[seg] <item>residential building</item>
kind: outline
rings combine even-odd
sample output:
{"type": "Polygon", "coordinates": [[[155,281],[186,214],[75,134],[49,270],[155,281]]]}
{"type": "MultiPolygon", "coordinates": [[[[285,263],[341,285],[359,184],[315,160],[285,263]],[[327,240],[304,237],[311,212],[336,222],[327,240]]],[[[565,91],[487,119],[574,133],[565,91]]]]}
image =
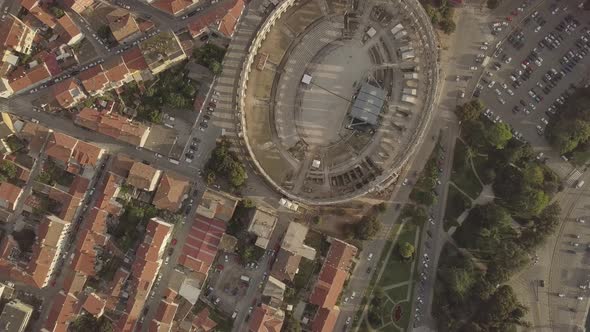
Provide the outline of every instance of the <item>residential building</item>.
{"type": "Polygon", "coordinates": [[[66,11],[62,17],[57,20],[59,27],[58,31],[60,36],[64,42],[69,45],[73,45],[81,41],[84,37],[80,29],[72,19],[66,11]]]}
{"type": "Polygon", "coordinates": [[[227,37],[231,38],[233,35],[238,22],[245,8],[244,0],[236,0],[229,3],[228,6],[233,2],[233,6],[227,10],[225,14],[221,19],[218,26],[217,30],[222,34],[227,37]]]}
{"type": "Polygon", "coordinates": [[[280,332],[283,324],[285,315],[282,310],[273,308],[264,304],[253,309],[248,326],[248,332],[280,332]]]}
{"type": "Polygon", "coordinates": [[[102,112],[91,108],[83,108],[76,116],[74,120],[76,124],[122,141],[138,147],[143,147],[145,144],[149,135],[151,128],[141,123],[132,120],[118,114],[102,112]]]}
{"type": "Polygon", "coordinates": [[[56,18],[50,13],[40,4],[40,0],[22,0],[21,3],[22,7],[28,10],[29,13],[43,24],[52,29],[55,29],[58,23],[56,18]]]}
{"type": "Polygon", "coordinates": [[[255,234],[257,238],[255,245],[263,249],[267,249],[270,239],[272,232],[273,232],[277,222],[277,217],[275,212],[267,208],[257,207],[256,210],[252,216],[248,229],[248,232],[255,234]]]}
{"type": "Polygon", "coordinates": [[[177,16],[189,10],[195,5],[199,3],[199,0],[148,0],[149,3],[154,7],[168,14],[173,16],[177,16]]]}
{"type": "Polygon", "coordinates": [[[103,315],[106,304],[106,300],[100,297],[100,296],[93,292],[93,293],[88,294],[82,305],[82,308],[91,315],[98,318],[103,315]]]}
{"type": "Polygon", "coordinates": [[[190,183],[187,179],[175,173],[166,170],[163,174],[152,203],[156,208],[168,210],[172,212],[177,212],[181,206],[184,199],[186,198],[190,188],[190,183]]]}
{"type": "Polygon", "coordinates": [[[132,266],[131,275],[127,283],[129,295],[123,314],[116,323],[115,330],[122,332],[129,332],[134,331],[148,297],[150,288],[154,281],[161,265],[166,243],[169,241],[173,226],[158,218],[152,218],[148,222],[143,242],[137,250],[135,259],[132,266]]]}
{"type": "Polygon", "coordinates": [[[286,289],[286,284],[275,278],[271,275],[269,276],[262,293],[264,303],[274,308],[279,308],[283,302],[284,296],[286,289]]]}
{"type": "Polygon", "coordinates": [[[217,31],[221,34],[229,38],[232,37],[236,27],[245,7],[244,0],[231,0],[218,5],[210,10],[198,20],[191,22],[188,26],[188,30],[193,38],[197,38],[202,34],[211,30],[217,31]]]}
{"type": "Polygon", "coordinates": [[[3,51],[13,51],[24,54],[30,54],[37,31],[27,25],[17,17],[11,14],[9,14],[0,24],[0,30],[4,32],[0,36],[0,49],[3,51]]]}
{"type": "Polygon", "coordinates": [[[310,303],[317,305],[321,308],[331,308],[335,306],[343,288],[351,267],[353,258],[356,256],[358,249],[355,247],[343,241],[337,239],[333,239],[329,250],[313,290],[310,296],[310,303]]]}
{"type": "Polygon", "coordinates": [[[303,243],[307,235],[309,229],[305,226],[301,224],[295,222],[291,222],[288,227],[283,239],[281,246],[281,248],[292,253],[306,258],[310,260],[316,259],[315,258],[316,253],[315,249],[303,243]]]}
{"type": "Polygon", "coordinates": [[[82,89],[74,78],[69,78],[65,80],[58,83],[53,86],[53,94],[56,103],[59,107],[67,109],[73,107],[79,103],[87,98],[86,94],[84,93],[82,89]]]}
{"type": "Polygon", "coordinates": [[[83,170],[89,168],[94,169],[98,167],[105,154],[105,150],[95,145],[82,141],[78,141],[73,150],[70,159],[69,164],[71,169],[71,165],[75,165],[83,170]]]}
{"type": "Polygon", "coordinates": [[[232,217],[240,199],[227,193],[207,189],[204,193],[200,202],[197,208],[197,214],[209,219],[213,219],[213,218],[221,220],[227,223],[232,217]]]}
{"type": "Polygon", "coordinates": [[[279,280],[284,281],[288,281],[292,282],[295,276],[299,269],[299,265],[301,261],[302,257],[301,256],[281,248],[278,252],[270,274],[279,280]]]}
{"type": "Polygon", "coordinates": [[[5,181],[0,183],[0,207],[6,209],[10,211],[14,211],[23,194],[23,188],[16,186],[11,183],[5,181]]]}
{"type": "Polygon", "coordinates": [[[60,332],[67,331],[70,324],[76,317],[80,310],[79,301],[77,297],[70,293],[65,293],[62,289],[52,300],[52,305],[49,314],[41,331],[44,332],[60,332]]]}
{"type": "Polygon", "coordinates": [[[24,303],[17,299],[14,299],[5,304],[4,308],[0,316],[0,331],[24,332],[27,325],[33,312],[33,307],[24,303]]]}
{"type": "Polygon", "coordinates": [[[213,331],[214,329],[217,325],[217,323],[210,318],[210,314],[208,309],[204,307],[200,312],[196,314],[192,322],[192,326],[196,332],[206,332],[213,331]]]}
{"type": "Polygon", "coordinates": [[[314,318],[311,323],[311,332],[330,332],[334,331],[335,326],[340,313],[340,307],[335,306],[331,308],[320,308],[317,312],[314,318]]]}
{"type": "Polygon", "coordinates": [[[70,160],[70,158],[75,147],[78,142],[76,138],[70,136],[56,131],[50,133],[48,142],[46,143],[45,153],[54,160],[54,161],[65,169],[70,160]]]}
{"type": "Polygon", "coordinates": [[[55,187],[51,187],[48,196],[54,203],[53,211],[57,217],[67,222],[73,222],[75,214],[78,208],[81,204],[81,200],[79,197],[75,197],[70,194],[55,187]]]}
{"type": "Polygon", "coordinates": [[[182,47],[179,38],[171,31],[163,31],[141,42],[139,45],[149,69],[155,75],[165,70],[187,58],[187,56],[182,47]]]}
{"type": "Polygon", "coordinates": [[[141,162],[134,162],[134,163],[129,172],[127,179],[127,184],[141,190],[150,191],[150,192],[155,190],[161,175],[162,171],[154,168],[149,165],[145,164],[141,162]]]}
{"type": "Polygon", "coordinates": [[[109,26],[114,37],[119,44],[127,43],[137,38],[141,35],[141,31],[139,26],[134,16],[128,11],[122,8],[118,8],[107,14],[106,18],[109,26]]]}
{"type": "Polygon", "coordinates": [[[98,65],[92,67],[81,72],[78,77],[87,93],[92,96],[103,94],[109,87],[109,81],[105,74],[103,70],[102,65],[98,64],[98,65]]]}
{"type": "Polygon", "coordinates": [[[135,46],[122,53],[123,60],[124,60],[126,65],[133,80],[138,82],[154,78],[150,71],[145,59],[139,46],[135,46]]]}
{"type": "Polygon", "coordinates": [[[41,125],[30,122],[26,122],[18,134],[23,139],[28,143],[29,155],[37,157],[41,151],[48,137],[49,129],[41,125]]]}
{"type": "Polygon", "coordinates": [[[173,302],[172,299],[162,299],[159,304],[154,317],[150,323],[148,328],[148,332],[169,332],[172,327],[174,317],[178,309],[178,304],[173,302]]]}
{"type": "Polygon", "coordinates": [[[31,259],[27,268],[27,272],[32,276],[34,286],[41,288],[46,286],[51,278],[58,260],[65,244],[65,240],[70,228],[70,223],[60,219],[55,216],[46,216],[37,228],[37,241],[33,246],[31,259]]]}
{"type": "Polygon", "coordinates": [[[61,3],[67,8],[68,8],[80,14],[94,3],[94,0],[63,0],[61,3]]]}
{"type": "Polygon", "coordinates": [[[121,55],[112,57],[103,64],[103,68],[105,75],[109,81],[109,85],[110,89],[115,89],[123,85],[123,84],[131,81],[132,77],[121,55]]]}
{"type": "Polygon", "coordinates": [[[52,75],[47,63],[43,62],[31,68],[27,69],[21,68],[17,68],[6,77],[1,78],[0,91],[0,97],[6,98],[12,95],[12,94],[20,92],[24,90],[44,83],[51,79],[52,75]]]}
{"type": "Polygon", "coordinates": [[[179,264],[184,266],[189,269],[195,271],[201,283],[205,280],[209,270],[217,254],[219,245],[222,237],[226,229],[226,223],[220,220],[207,218],[197,215],[190,229],[178,261],[179,264]]]}

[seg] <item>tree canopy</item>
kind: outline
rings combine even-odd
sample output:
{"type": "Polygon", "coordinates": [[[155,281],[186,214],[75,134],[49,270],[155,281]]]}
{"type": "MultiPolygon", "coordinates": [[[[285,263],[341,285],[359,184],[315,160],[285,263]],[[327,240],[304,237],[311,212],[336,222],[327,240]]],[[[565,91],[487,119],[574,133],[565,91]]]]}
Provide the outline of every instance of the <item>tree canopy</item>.
{"type": "Polygon", "coordinates": [[[225,139],[218,142],[214,150],[212,151],[211,156],[207,163],[206,168],[209,173],[213,173],[217,176],[225,178],[233,187],[238,188],[242,186],[245,182],[247,177],[245,168],[241,161],[237,157],[229,148],[231,144],[225,139]]]}
{"type": "Polygon", "coordinates": [[[400,244],[398,249],[400,256],[406,259],[408,259],[412,257],[414,255],[415,249],[414,245],[408,242],[404,242],[400,244]]]}
{"type": "Polygon", "coordinates": [[[73,321],[69,327],[72,332],[113,332],[114,330],[112,323],[109,319],[104,316],[97,319],[89,314],[81,314],[73,321]]]}
{"type": "Polygon", "coordinates": [[[579,88],[571,97],[567,99],[564,105],[559,108],[559,112],[555,115],[547,127],[545,132],[550,142],[559,149],[561,153],[566,153],[574,151],[580,146],[587,143],[590,139],[590,115],[588,111],[590,108],[590,88],[579,88]]]}
{"type": "Polygon", "coordinates": [[[375,236],[381,229],[382,225],[373,215],[369,217],[365,217],[360,221],[355,224],[354,228],[354,232],[355,238],[362,240],[366,240],[371,238],[375,236]]]}
{"type": "Polygon", "coordinates": [[[221,73],[221,64],[223,59],[225,55],[226,50],[212,43],[208,43],[196,49],[193,53],[196,62],[202,65],[207,67],[216,75],[221,73]]]}
{"type": "Polygon", "coordinates": [[[497,123],[490,126],[485,135],[490,144],[497,149],[503,149],[510,140],[512,136],[510,129],[506,123],[497,123]]]}

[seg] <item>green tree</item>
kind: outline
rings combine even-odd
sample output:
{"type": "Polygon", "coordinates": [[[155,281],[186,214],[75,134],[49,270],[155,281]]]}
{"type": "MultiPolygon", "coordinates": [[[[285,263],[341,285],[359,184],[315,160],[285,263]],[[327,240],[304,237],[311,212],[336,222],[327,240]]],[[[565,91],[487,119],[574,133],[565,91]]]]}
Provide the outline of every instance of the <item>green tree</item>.
{"type": "Polygon", "coordinates": [[[253,208],[257,207],[256,206],[253,200],[249,198],[246,198],[241,201],[243,207],[248,209],[253,208]]]}
{"type": "Polygon", "coordinates": [[[487,131],[485,135],[488,141],[494,148],[499,149],[503,149],[511,138],[512,138],[512,134],[509,127],[506,123],[497,123],[490,126],[487,131]]]}
{"type": "Polygon", "coordinates": [[[365,240],[369,239],[373,237],[381,230],[382,224],[374,217],[365,217],[355,224],[354,229],[354,234],[356,238],[361,240],[365,240]]]}
{"type": "Polygon", "coordinates": [[[107,25],[102,25],[97,29],[96,34],[102,39],[108,39],[111,35],[111,30],[109,26],[107,25]]]}
{"type": "Polygon", "coordinates": [[[112,323],[109,319],[104,316],[97,319],[89,314],[81,314],[71,323],[70,328],[72,332],[113,332],[114,330],[112,323]]]}
{"type": "MultiPolygon", "coordinates": [[[[286,322],[285,320],[286,325],[283,329],[284,332],[300,332],[302,331],[300,322],[292,315],[288,315],[286,322]]],[[[287,290],[292,289],[290,286],[287,290]]]]}
{"type": "Polygon", "coordinates": [[[32,252],[32,247],[35,242],[36,236],[35,232],[31,229],[27,228],[23,228],[22,230],[18,231],[14,231],[12,234],[13,238],[17,243],[21,252],[32,252]]]}
{"type": "Polygon", "coordinates": [[[456,23],[451,19],[443,19],[440,23],[441,29],[447,34],[452,34],[456,29],[456,23]]]}
{"type": "Polygon", "coordinates": [[[479,119],[483,110],[483,104],[478,100],[476,99],[462,105],[458,105],[455,111],[457,115],[461,121],[473,121],[479,119]]]}
{"type": "Polygon", "coordinates": [[[0,164],[0,172],[8,178],[11,179],[16,178],[17,174],[17,168],[15,164],[6,160],[3,160],[0,164]]]}
{"type": "Polygon", "coordinates": [[[404,242],[399,245],[398,250],[399,254],[405,259],[407,259],[411,258],[414,254],[415,250],[414,246],[410,243],[408,242],[404,242]]]}
{"type": "Polygon", "coordinates": [[[509,331],[513,325],[528,326],[529,324],[523,319],[528,309],[518,301],[511,287],[507,285],[502,285],[494,293],[486,304],[486,310],[482,310],[476,322],[485,330],[494,331],[509,331]]]}
{"type": "Polygon", "coordinates": [[[319,216],[314,216],[312,220],[314,224],[319,225],[322,221],[321,217],[319,216]]]}

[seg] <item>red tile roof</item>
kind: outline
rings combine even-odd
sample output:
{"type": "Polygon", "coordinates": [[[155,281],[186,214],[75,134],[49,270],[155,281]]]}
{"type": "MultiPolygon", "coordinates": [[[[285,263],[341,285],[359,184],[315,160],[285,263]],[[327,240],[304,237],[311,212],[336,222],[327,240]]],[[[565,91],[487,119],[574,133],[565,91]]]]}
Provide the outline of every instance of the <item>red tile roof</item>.
{"type": "Polygon", "coordinates": [[[103,64],[104,72],[107,78],[111,83],[115,83],[122,82],[125,80],[127,74],[129,74],[129,71],[126,65],[121,56],[114,56],[110,60],[103,64]]]}
{"type": "Polygon", "coordinates": [[[154,181],[155,183],[162,172],[157,169],[141,162],[135,162],[131,168],[128,175],[127,180],[127,184],[139,189],[151,191],[155,188],[154,181]]]}
{"type": "Polygon", "coordinates": [[[223,34],[228,37],[233,36],[234,31],[237,24],[240,18],[245,7],[244,0],[237,0],[232,8],[231,7],[223,17],[220,22],[218,30],[223,34]]]}
{"type": "Polygon", "coordinates": [[[159,209],[165,209],[176,213],[180,207],[183,200],[188,192],[190,185],[188,179],[185,178],[175,173],[167,171],[163,174],[153,200],[153,205],[159,209]]]}
{"type": "Polygon", "coordinates": [[[82,141],[78,141],[78,143],[75,147],[72,152],[72,159],[76,160],[79,165],[84,166],[89,166],[96,167],[98,163],[99,158],[104,152],[104,150],[92,144],[82,141]]]}
{"type": "Polygon", "coordinates": [[[284,319],[284,315],[277,315],[278,310],[266,305],[267,304],[262,304],[261,306],[254,308],[249,322],[248,331],[251,332],[280,332],[283,324],[284,319]]]}
{"type": "Polygon", "coordinates": [[[332,309],[326,308],[320,308],[317,313],[311,324],[311,332],[330,332],[334,331],[335,325],[341,310],[337,307],[330,308],[332,309]]]}
{"type": "MultiPolygon", "coordinates": [[[[218,28],[220,23],[225,19],[229,28],[231,26],[231,22],[235,20],[236,16],[239,19],[238,11],[241,6],[243,10],[243,0],[233,0],[218,4],[217,4],[215,8],[209,9],[205,15],[201,15],[198,20],[196,20],[187,25],[189,32],[193,38],[197,37],[200,34],[208,27],[214,25],[218,28]],[[229,15],[226,20],[226,15],[229,15]]],[[[230,29],[225,28],[226,32],[230,32],[230,29]]],[[[235,27],[235,23],[234,26],[231,30],[232,32],[235,27]]],[[[223,30],[219,32],[225,33],[223,30]]]]}
{"type": "Polygon", "coordinates": [[[70,184],[70,189],[68,193],[74,197],[81,198],[82,198],[88,189],[88,188],[90,181],[88,178],[83,177],[79,175],[76,175],[71,185],[70,184]]]}
{"type": "Polygon", "coordinates": [[[0,185],[0,202],[7,202],[11,210],[16,203],[18,199],[22,193],[22,188],[14,185],[8,182],[2,182],[0,185]]]}
{"type": "Polygon", "coordinates": [[[60,34],[66,43],[70,43],[71,40],[77,37],[81,34],[81,30],[66,12],[62,17],[58,19],[58,23],[62,29],[62,33],[60,34]]]}
{"type": "Polygon", "coordinates": [[[172,15],[175,15],[181,12],[193,4],[193,2],[189,0],[157,0],[153,2],[152,1],[151,5],[163,11],[172,15]]]}
{"type": "Polygon", "coordinates": [[[142,53],[139,46],[135,46],[130,49],[126,51],[122,54],[123,59],[127,67],[131,72],[136,71],[142,71],[148,69],[148,66],[142,53]]]}
{"type": "Polygon", "coordinates": [[[323,307],[330,308],[336,304],[337,300],[341,293],[345,282],[347,278],[352,259],[356,254],[357,248],[341,240],[334,239],[328,252],[327,257],[321,270],[318,279],[310,297],[310,303],[323,307]]]}
{"type": "Polygon", "coordinates": [[[41,82],[52,77],[46,64],[42,63],[33,68],[26,71],[22,71],[22,74],[18,76],[14,75],[14,71],[9,78],[9,85],[16,93],[28,87],[41,82]]]}
{"type": "Polygon", "coordinates": [[[82,308],[92,315],[96,317],[100,317],[103,314],[106,303],[106,301],[94,293],[90,293],[85,300],[82,306],[82,308]]]}
{"type": "Polygon", "coordinates": [[[53,86],[53,94],[57,104],[64,108],[69,108],[73,106],[78,102],[86,97],[81,88],[73,78],[70,78],[58,83],[53,86]]]}
{"type": "Polygon", "coordinates": [[[44,324],[44,328],[50,331],[57,332],[66,332],[69,325],[75,318],[80,309],[78,299],[71,294],[65,294],[62,290],[51,300],[52,304],[49,315],[44,324]]]}
{"type": "Polygon", "coordinates": [[[201,216],[197,216],[192,225],[185,243],[182,249],[182,253],[179,260],[179,263],[199,273],[207,274],[212,264],[217,253],[219,244],[222,236],[225,232],[226,228],[226,224],[222,221],[213,219],[209,219],[201,216]]]}
{"type": "Polygon", "coordinates": [[[103,134],[128,143],[133,145],[140,146],[143,144],[146,136],[149,132],[149,128],[141,123],[132,121],[130,119],[114,113],[106,113],[90,108],[85,108],[77,114],[75,121],[77,124],[103,134]]]}
{"type": "Polygon", "coordinates": [[[74,218],[75,213],[81,202],[80,198],[75,197],[54,187],[52,187],[49,192],[49,198],[61,205],[60,210],[57,216],[63,220],[68,222],[72,222],[74,218]]]}
{"type": "Polygon", "coordinates": [[[88,93],[93,94],[99,93],[100,91],[104,90],[109,82],[107,78],[104,73],[101,65],[97,65],[86,70],[80,73],[78,76],[82,84],[88,93]]]}
{"type": "Polygon", "coordinates": [[[49,27],[53,29],[57,26],[57,21],[54,16],[42,7],[40,6],[34,6],[33,8],[29,9],[29,12],[36,18],[44,24],[49,27]]]}
{"type": "Polygon", "coordinates": [[[92,0],[63,0],[62,3],[68,8],[69,8],[78,13],[80,13],[94,3],[94,1],[92,0]]]}
{"type": "Polygon", "coordinates": [[[217,326],[216,322],[209,318],[209,312],[207,308],[204,308],[195,316],[192,322],[192,326],[196,328],[198,330],[196,331],[201,331],[206,332],[211,331],[217,326]]]}
{"type": "Polygon", "coordinates": [[[78,142],[79,141],[75,138],[59,132],[52,132],[49,136],[45,151],[47,155],[51,157],[64,163],[68,163],[73,150],[78,142]]]}
{"type": "Polygon", "coordinates": [[[154,332],[169,331],[172,326],[173,319],[175,315],[178,308],[178,304],[165,300],[161,300],[159,304],[156,312],[154,317],[150,323],[148,330],[150,332],[154,332]]]}

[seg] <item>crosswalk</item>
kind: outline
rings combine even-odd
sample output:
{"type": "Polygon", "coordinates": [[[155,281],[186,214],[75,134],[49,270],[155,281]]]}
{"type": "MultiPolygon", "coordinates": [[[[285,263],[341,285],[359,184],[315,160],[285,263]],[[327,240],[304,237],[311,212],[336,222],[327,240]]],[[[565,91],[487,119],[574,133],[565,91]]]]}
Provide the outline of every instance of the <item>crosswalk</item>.
{"type": "Polygon", "coordinates": [[[566,182],[568,186],[573,186],[576,182],[582,175],[583,174],[580,170],[576,169],[574,169],[568,176],[566,182]]]}

